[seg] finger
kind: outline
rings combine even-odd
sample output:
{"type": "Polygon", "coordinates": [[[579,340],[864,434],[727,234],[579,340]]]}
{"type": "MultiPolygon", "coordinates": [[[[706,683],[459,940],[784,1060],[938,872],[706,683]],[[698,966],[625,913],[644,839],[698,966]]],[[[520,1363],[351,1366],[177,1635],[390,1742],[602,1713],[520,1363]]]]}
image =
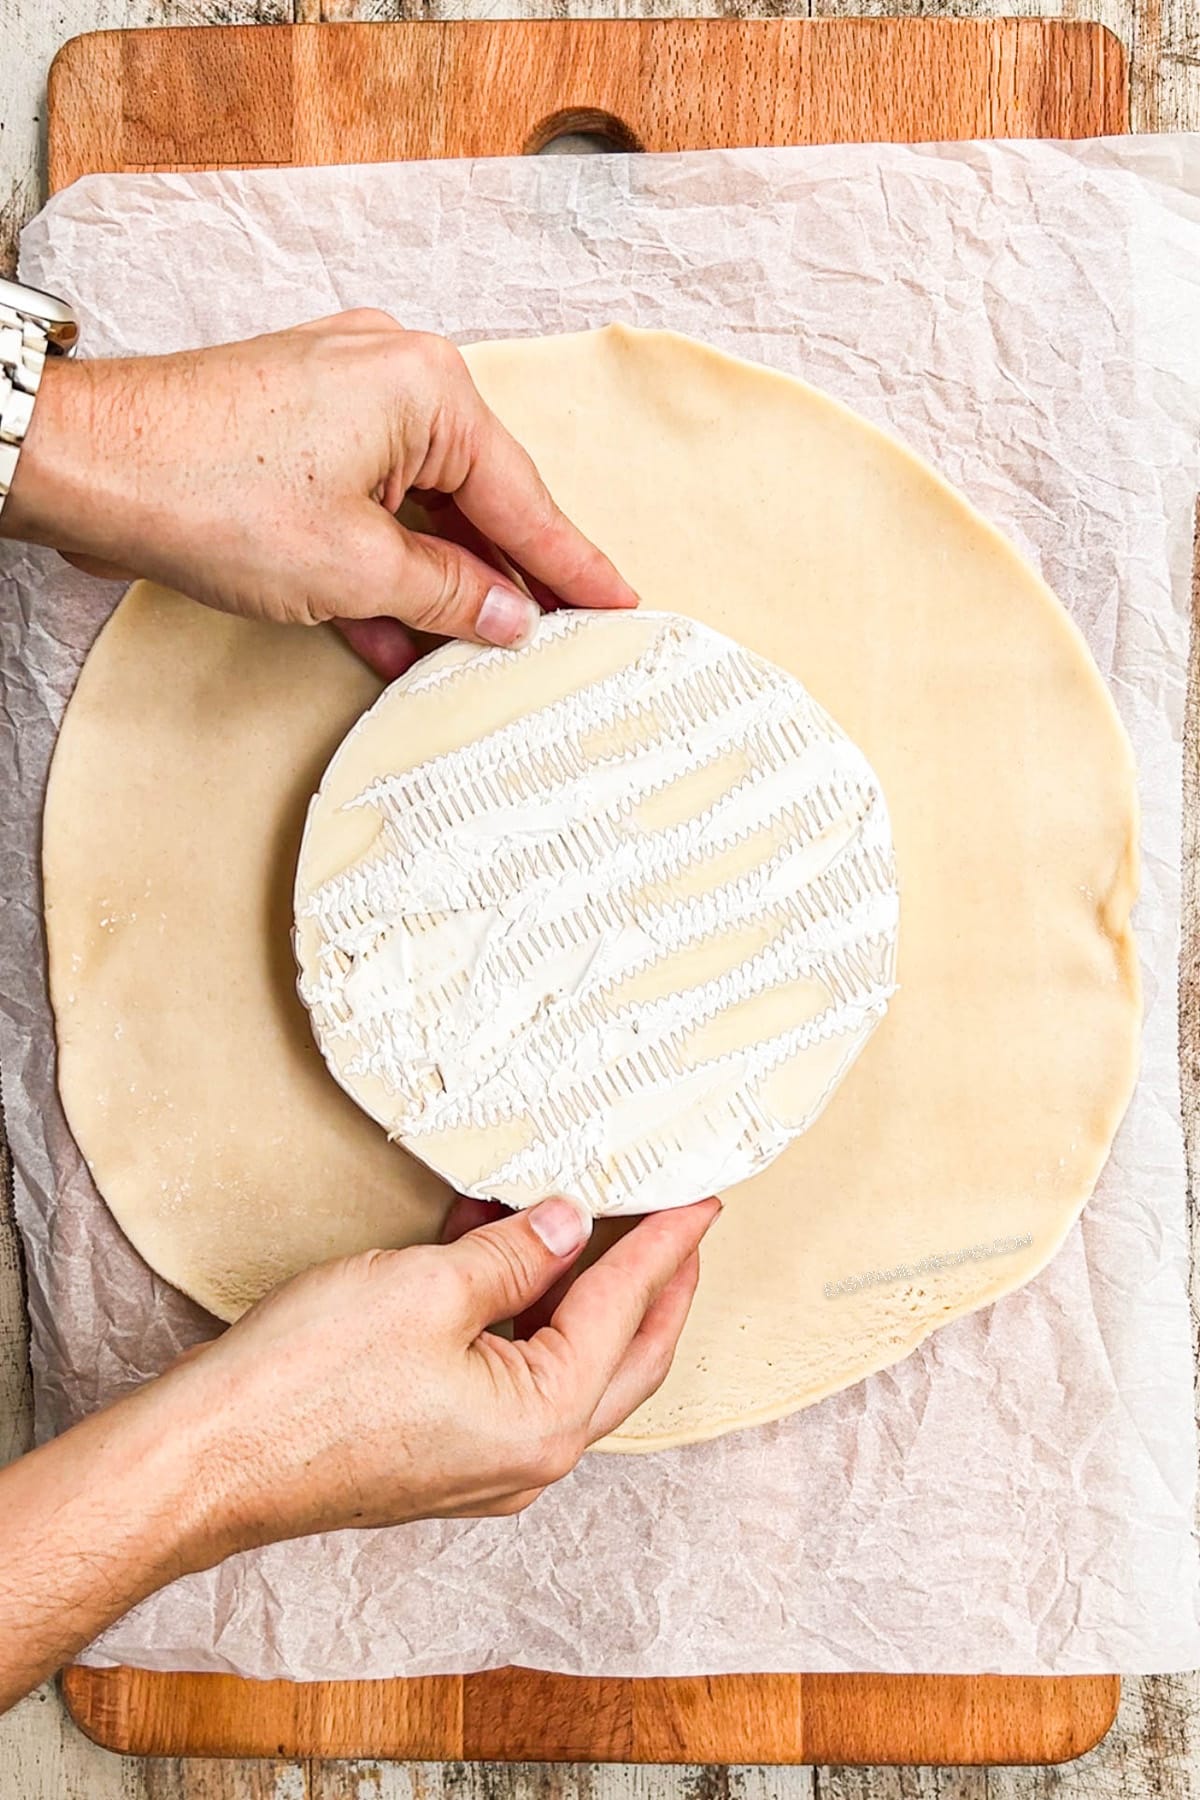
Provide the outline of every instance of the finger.
{"type": "Polygon", "coordinates": [[[588,1430],[588,1443],[593,1443],[617,1428],[660,1387],[669,1369],[696,1290],[700,1269],[700,1256],[696,1252],[681,1265],[648,1310],[625,1355],[594,1412],[588,1430]]]}
{"type": "Polygon", "coordinates": [[[353,585],[340,576],[340,593],[352,587],[353,603],[332,608],[338,618],[388,616],[421,631],[503,647],[515,647],[529,640],[541,615],[536,603],[480,557],[436,536],[407,530],[376,504],[363,500],[370,513],[360,518],[360,533],[351,564],[353,585]]]}
{"type": "Polygon", "coordinates": [[[636,1227],[637,1217],[621,1216],[593,1220],[593,1230],[585,1254],[529,1308],[513,1320],[513,1338],[519,1340],[531,1338],[542,1328],[550,1323],[568,1288],[582,1273],[584,1269],[602,1255],[626,1232],[636,1227]]]}
{"type": "Polygon", "coordinates": [[[363,619],[339,619],[334,622],[349,645],[370,668],[386,683],[394,681],[418,660],[421,651],[406,628],[396,619],[385,617],[363,619]]]}
{"type": "Polygon", "coordinates": [[[543,612],[556,611],[561,603],[551,588],[524,569],[520,569],[495,546],[462,512],[452,496],[421,492],[417,497],[424,508],[436,535],[471,551],[485,561],[497,567],[505,577],[516,577],[537,602],[543,612]]]}
{"type": "Polygon", "coordinates": [[[531,1338],[552,1320],[553,1316],[573,1281],[578,1278],[578,1267],[574,1266],[554,1282],[532,1306],[526,1308],[513,1319],[513,1339],[524,1340],[531,1338]]]}
{"type": "Polygon", "coordinates": [[[591,608],[624,608],[637,606],[638,596],[603,553],[572,524],[554,502],[529,455],[485,407],[477,429],[475,454],[466,478],[454,495],[463,514],[514,563],[568,604],[591,608]]]}
{"type": "Polygon", "coordinates": [[[510,569],[521,581],[536,601],[543,612],[553,612],[559,609],[564,603],[554,591],[544,581],[540,580],[527,569],[521,567],[514,561],[505,558],[510,569]]]}
{"type": "Polygon", "coordinates": [[[462,1302],[462,1322],[468,1343],[491,1324],[510,1319],[531,1305],[578,1257],[591,1235],[591,1218],[579,1204],[561,1197],[552,1197],[527,1210],[469,1230],[440,1251],[457,1274],[462,1302]]]}
{"type": "Polygon", "coordinates": [[[138,579],[137,572],[90,557],[66,552],[58,552],[63,560],[73,567],[86,574],[109,580],[131,582],[138,579]]]}
{"type": "Polygon", "coordinates": [[[719,1200],[710,1199],[646,1216],[572,1284],[546,1330],[529,1341],[525,1352],[537,1357],[543,1347],[548,1361],[567,1371],[567,1379],[582,1382],[584,1396],[590,1395],[585,1414],[590,1417],[615,1375],[653,1303],[695,1251],[720,1210],[719,1200]]]}
{"type": "Polygon", "coordinates": [[[444,1244],[452,1243],[481,1225],[493,1222],[507,1215],[507,1211],[499,1202],[485,1201],[461,1195],[456,1198],[444,1220],[439,1241],[444,1244]]]}
{"type": "Polygon", "coordinates": [[[358,307],[308,320],[289,328],[293,332],[311,334],[329,334],[335,331],[356,334],[385,331],[398,333],[404,329],[393,316],[379,309],[368,307],[358,307]]]}
{"type": "Polygon", "coordinates": [[[410,497],[416,501],[425,513],[434,534],[467,550],[506,575],[511,574],[511,569],[503,566],[504,560],[494,545],[461,511],[453,497],[430,490],[412,490],[410,497]]]}
{"type": "Polygon", "coordinates": [[[444,1518],[458,1518],[463,1519],[512,1516],[524,1510],[545,1492],[545,1487],[535,1487],[499,1497],[489,1502],[481,1502],[443,1510],[433,1516],[444,1518]]]}

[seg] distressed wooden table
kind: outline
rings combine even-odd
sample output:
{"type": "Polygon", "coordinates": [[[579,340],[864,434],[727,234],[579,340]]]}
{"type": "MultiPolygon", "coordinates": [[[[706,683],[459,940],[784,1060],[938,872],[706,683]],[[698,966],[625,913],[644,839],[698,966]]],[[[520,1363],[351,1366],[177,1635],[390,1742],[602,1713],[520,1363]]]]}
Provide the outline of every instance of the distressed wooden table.
{"type": "MultiPolygon", "coordinates": [[[[1178,1800],[1200,1792],[1200,1678],[1199,1674],[1126,1680],[1118,1724],[1094,1753],[1064,1768],[1038,1770],[714,1769],[507,1765],[411,1765],[352,1762],[224,1762],[121,1759],[98,1749],[77,1733],[50,1684],[0,1719],[0,1800],[502,1800],[801,1800],[1049,1800],[1050,1796],[1086,1796],[1091,1800],[1178,1800]]],[[[155,24],[210,24],[419,17],[683,15],[993,12],[1095,17],[1116,31],[1130,52],[1134,130],[1200,130],[1200,0],[1000,0],[973,6],[962,0],[723,0],[516,0],[496,7],[491,0],[55,0],[0,0],[0,273],[14,268],[18,230],[40,203],[44,189],[42,122],[46,71],[58,44],[82,30],[155,24]]],[[[0,1162],[0,1464],[28,1445],[30,1400],[17,1244],[7,1199],[7,1172],[0,1162]]],[[[1195,888],[1200,846],[1200,707],[1192,708],[1185,917],[1192,921],[1182,967],[1194,972],[1184,991],[1183,1040],[1192,1096],[1200,1093],[1200,946],[1195,888]]],[[[1191,1170],[1200,1169],[1200,1107],[1193,1106],[1186,1121],[1191,1170]]]]}

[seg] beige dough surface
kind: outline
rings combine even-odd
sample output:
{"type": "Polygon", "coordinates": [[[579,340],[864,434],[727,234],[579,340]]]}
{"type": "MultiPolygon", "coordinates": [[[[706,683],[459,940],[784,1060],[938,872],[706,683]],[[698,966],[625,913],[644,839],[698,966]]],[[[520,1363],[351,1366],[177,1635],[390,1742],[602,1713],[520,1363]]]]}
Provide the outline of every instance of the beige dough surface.
{"type": "MultiPolygon", "coordinates": [[[[793,672],[867,755],[888,797],[901,893],[898,983],[888,1014],[817,1124],[756,1178],[739,1186],[705,1244],[701,1286],[668,1382],[607,1445],[652,1450],[780,1416],[900,1359],[940,1324],[1028,1280],[1057,1249],[1093,1187],[1134,1082],[1141,1002],[1129,916],[1136,880],[1136,808],[1132,755],[1103,682],[1063,609],[1018,554],[927,467],[856,416],[803,385],[670,335],[609,331],[475,347],[468,358],[486,398],[532,452],[557,499],[614,558],[651,606],[694,616],[793,672]]],[[[89,656],[59,738],[46,808],[44,867],[51,982],[66,1114],[105,1198],[135,1245],[164,1276],[228,1319],[279,1277],[331,1253],[432,1235],[447,1199],[437,1180],[380,1134],[326,1074],[295,991],[289,936],[291,889],[305,808],[335,747],[378,688],[332,634],[236,622],[141,584],[125,598],[89,656]]]]}
{"type": "Polygon", "coordinates": [[[56,746],[44,820],[43,860],[51,993],[57,1025],[59,1082],[68,1120],[102,1193],[131,1241],[156,1270],[225,1320],[234,1318],[273,1284],[306,1265],[377,1242],[398,1243],[435,1234],[448,1204],[443,1185],[391,1144],[328,1077],[295,991],[290,883],[308,798],[343,733],[379,691],[379,683],[333,633],[284,629],[229,618],[144,583],[123,599],[87,659],[56,746]]]}

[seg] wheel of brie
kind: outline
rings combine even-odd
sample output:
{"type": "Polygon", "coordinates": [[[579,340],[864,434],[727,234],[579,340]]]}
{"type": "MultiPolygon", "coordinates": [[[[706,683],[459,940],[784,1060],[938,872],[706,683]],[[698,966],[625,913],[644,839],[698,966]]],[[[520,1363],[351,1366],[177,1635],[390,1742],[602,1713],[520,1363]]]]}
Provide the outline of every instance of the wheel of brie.
{"type": "Polygon", "coordinates": [[[865,757],[793,676],[700,622],[672,614],[560,612],[544,617],[532,642],[518,652],[452,644],[435,652],[389,688],[345,739],[309,811],[295,892],[299,988],[330,1071],[349,1094],[394,1137],[461,1192],[524,1207],[553,1192],[575,1195],[597,1215],[642,1212],[686,1203],[756,1175],[817,1118],[885,1012],[894,984],[898,905],[890,829],[881,788],[865,757]]]}

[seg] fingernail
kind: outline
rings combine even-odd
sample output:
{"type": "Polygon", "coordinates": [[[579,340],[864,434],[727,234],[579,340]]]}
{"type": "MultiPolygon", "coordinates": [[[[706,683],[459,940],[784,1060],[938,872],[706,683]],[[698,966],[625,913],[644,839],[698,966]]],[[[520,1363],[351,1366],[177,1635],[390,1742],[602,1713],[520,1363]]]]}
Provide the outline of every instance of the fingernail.
{"type": "Polygon", "coordinates": [[[540,610],[535,601],[513,588],[498,585],[492,587],[485,596],[476,621],[476,633],[484,642],[501,647],[519,647],[532,637],[540,616],[540,610]]]}
{"type": "Polygon", "coordinates": [[[529,1213],[529,1222],[535,1233],[555,1257],[570,1254],[581,1248],[591,1235],[592,1219],[579,1205],[567,1198],[556,1196],[538,1203],[529,1213]]]}

